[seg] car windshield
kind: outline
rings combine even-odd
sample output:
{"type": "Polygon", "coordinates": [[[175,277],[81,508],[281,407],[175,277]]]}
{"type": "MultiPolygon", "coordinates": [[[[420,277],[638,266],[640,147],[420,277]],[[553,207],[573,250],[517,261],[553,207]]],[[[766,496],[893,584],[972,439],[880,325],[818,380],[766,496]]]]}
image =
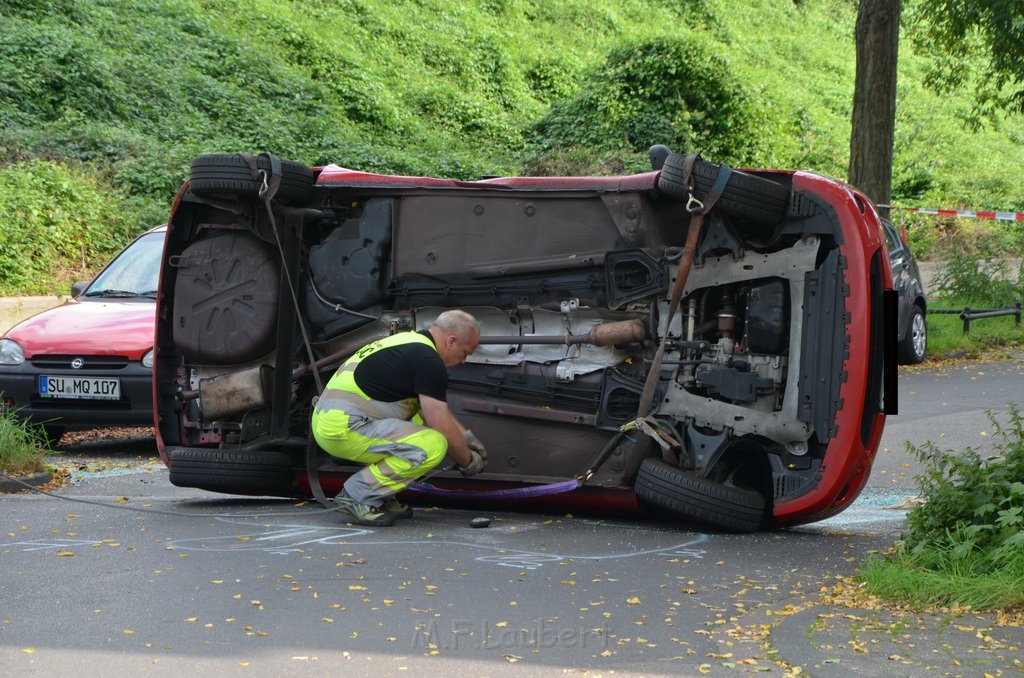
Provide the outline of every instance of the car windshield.
{"type": "Polygon", "coordinates": [[[118,297],[125,298],[140,297],[155,298],[157,289],[164,236],[164,232],[152,232],[141,236],[118,255],[92,282],[83,295],[87,297],[118,297]]]}

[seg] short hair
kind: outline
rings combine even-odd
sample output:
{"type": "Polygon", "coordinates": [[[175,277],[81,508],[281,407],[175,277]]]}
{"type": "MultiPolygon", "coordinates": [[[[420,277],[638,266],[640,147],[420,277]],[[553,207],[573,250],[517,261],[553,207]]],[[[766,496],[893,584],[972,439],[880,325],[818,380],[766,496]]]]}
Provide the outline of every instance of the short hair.
{"type": "Polygon", "coordinates": [[[464,311],[456,309],[441,312],[433,322],[432,326],[436,327],[446,334],[456,335],[461,340],[465,340],[474,334],[479,335],[480,329],[478,321],[470,314],[464,311]]]}

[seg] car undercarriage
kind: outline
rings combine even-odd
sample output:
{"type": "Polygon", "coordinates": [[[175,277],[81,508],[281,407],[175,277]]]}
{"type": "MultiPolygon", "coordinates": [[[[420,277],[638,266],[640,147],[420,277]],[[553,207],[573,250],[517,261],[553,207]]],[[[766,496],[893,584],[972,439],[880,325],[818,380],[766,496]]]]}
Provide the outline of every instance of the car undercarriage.
{"type": "Polygon", "coordinates": [[[886,344],[883,297],[890,286],[877,218],[862,196],[834,181],[803,173],[738,171],[670,153],[653,172],[629,177],[503,178],[471,182],[365,174],[333,166],[312,170],[266,156],[201,156],[175,204],[166,245],[158,318],[156,382],[159,440],[174,483],[219,491],[307,496],[313,483],[352,471],[314,450],[317,480],[307,482],[310,403],[336,366],[363,344],[398,331],[424,328],[445,309],[463,308],[481,323],[481,345],[468,361],[450,372],[448,402],[454,414],[488,444],[489,464],[479,483],[532,485],[586,476],[587,488],[630,495],[640,509],[739,532],[820,519],[844,508],[864,484],[882,427],[883,356],[886,344]],[[705,210],[701,200],[721,188],[715,205],[705,210]]]}

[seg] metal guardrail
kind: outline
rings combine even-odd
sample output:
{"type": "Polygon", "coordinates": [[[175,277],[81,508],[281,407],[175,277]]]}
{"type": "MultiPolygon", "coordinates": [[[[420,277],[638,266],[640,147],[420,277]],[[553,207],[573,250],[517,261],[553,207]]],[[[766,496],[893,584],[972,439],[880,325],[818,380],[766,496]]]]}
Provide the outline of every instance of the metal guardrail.
{"type": "Polygon", "coordinates": [[[963,322],[963,333],[968,334],[972,320],[1012,315],[1015,316],[1015,323],[1018,327],[1021,323],[1021,311],[1022,305],[1021,301],[1017,301],[1013,306],[996,309],[972,309],[968,307],[961,309],[937,309],[929,308],[927,312],[930,314],[934,313],[939,314],[958,314],[963,322]]]}

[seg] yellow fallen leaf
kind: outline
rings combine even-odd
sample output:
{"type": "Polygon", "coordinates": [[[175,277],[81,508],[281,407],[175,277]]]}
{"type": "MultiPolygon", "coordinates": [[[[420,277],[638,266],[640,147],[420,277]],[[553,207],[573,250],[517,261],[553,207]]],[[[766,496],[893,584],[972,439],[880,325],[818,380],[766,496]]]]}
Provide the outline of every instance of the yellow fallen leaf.
{"type": "Polygon", "coordinates": [[[720,659],[727,659],[733,657],[732,653],[721,653],[723,654],[715,653],[707,653],[707,657],[715,658],[720,659]]]}
{"type": "Polygon", "coordinates": [[[130,499],[126,497],[119,497],[114,500],[114,502],[120,504],[126,504],[130,503],[130,499]]]}
{"type": "Polygon", "coordinates": [[[246,541],[250,540],[250,537],[242,536],[236,536],[236,539],[240,541],[246,541]]]}
{"type": "Polygon", "coordinates": [[[132,635],[136,632],[133,630],[129,629],[125,629],[121,632],[125,635],[132,635]]]}
{"type": "Polygon", "coordinates": [[[35,648],[24,648],[21,652],[28,654],[33,654],[37,651],[36,650],[35,648]]]}
{"type": "Polygon", "coordinates": [[[55,554],[59,557],[70,557],[75,555],[75,553],[71,551],[59,551],[55,554]]]}
{"type": "Polygon", "coordinates": [[[641,603],[639,597],[633,596],[635,597],[628,598],[626,602],[629,604],[634,605],[640,605],[641,603]]]}
{"type": "Polygon", "coordinates": [[[495,624],[496,627],[504,628],[508,625],[508,621],[502,621],[495,624]]]}
{"type": "Polygon", "coordinates": [[[348,588],[353,591],[366,590],[367,590],[366,587],[359,585],[349,585],[348,588]]]}
{"type": "Polygon", "coordinates": [[[198,621],[198,617],[188,617],[190,618],[185,618],[184,621],[191,623],[197,622],[198,621]]]}

